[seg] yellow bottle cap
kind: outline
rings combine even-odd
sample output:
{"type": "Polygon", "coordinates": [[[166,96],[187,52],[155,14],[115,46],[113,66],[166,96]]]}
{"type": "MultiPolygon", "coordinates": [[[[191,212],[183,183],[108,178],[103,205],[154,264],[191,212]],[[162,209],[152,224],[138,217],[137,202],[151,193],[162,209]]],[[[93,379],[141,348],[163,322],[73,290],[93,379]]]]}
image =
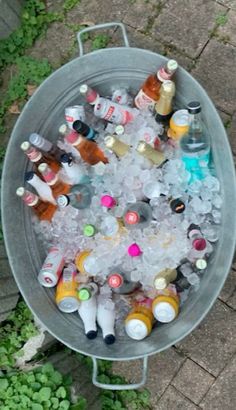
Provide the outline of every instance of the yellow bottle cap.
{"type": "Polygon", "coordinates": [[[127,317],[125,321],[125,328],[127,335],[131,338],[135,340],[141,340],[143,339],[151,333],[152,327],[152,323],[150,319],[148,317],[141,313],[132,313],[127,316],[127,317]]]}
{"type": "Polygon", "coordinates": [[[160,295],[155,298],[152,304],[152,308],[153,314],[157,321],[164,323],[166,323],[170,322],[175,319],[178,314],[179,310],[179,304],[177,296],[176,298],[169,296],[160,295]]]}

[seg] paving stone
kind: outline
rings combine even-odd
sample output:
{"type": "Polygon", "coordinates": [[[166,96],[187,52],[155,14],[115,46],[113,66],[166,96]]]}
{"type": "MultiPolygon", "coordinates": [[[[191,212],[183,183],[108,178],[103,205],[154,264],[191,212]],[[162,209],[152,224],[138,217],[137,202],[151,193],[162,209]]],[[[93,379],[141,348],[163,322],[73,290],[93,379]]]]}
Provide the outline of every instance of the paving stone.
{"type": "Polygon", "coordinates": [[[178,349],[213,375],[217,376],[224,367],[231,356],[236,350],[236,346],[235,342],[236,336],[236,313],[219,300],[217,300],[207,317],[190,335],[177,345],[178,349]]]}
{"type": "Polygon", "coordinates": [[[236,291],[235,289],[233,293],[227,301],[227,304],[235,310],[236,310],[236,291]]]}
{"type": "Polygon", "coordinates": [[[196,410],[199,408],[180,393],[172,386],[169,386],[162,397],[158,403],[157,407],[155,407],[155,410],[196,410]]]}
{"type": "Polygon", "coordinates": [[[191,360],[187,359],[179,371],[174,379],[173,379],[171,384],[179,391],[184,395],[191,400],[196,404],[200,402],[213,383],[215,378],[212,376],[198,365],[191,360]]]}
{"type": "Polygon", "coordinates": [[[227,278],[223,288],[219,296],[219,300],[220,298],[223,302],[227,302],[229,299],[233,294],[236,288],[236,271],[233,269],[232,268],[227,278]]]}
{"type": "Polygon", "coordinates": [[[203,400],[199,406],[205,410],[235,410],[236,404],[236,355],[230,361],[223,371],[216,380],[203,400]]]}
{"type": "Polygon", "coordinates": [[[0,258],[0,278],[2,278],[7,277],[12,275],[12,273],[10,268],[9,263],[7,258],[0,258]]]}
{"type": "Polygon", "coordinates": [[[227,15],[227,22],[223,25],[219,26],[216,33],[219,37],[221,39],[235,46],[236,46],[236,32],[235,28],[236,24],[236,10],[230,10],[228,14],[227,15]]]}
{"type": "Polygon", "coordinates": [[[234,0],[218,0],[216,1],[220,4],[236,10],[236,1],[234,0]]]}
{"type": "Polygon", "coordinates": [[[198,60],[196,66],[191,73],[202,85],[206,90],[218,108],[230,114],[234,112],[235,108],[236,92],[236,70],[233,69],[236,65],[236,48],[228,44],[221,43],[214,39],[211,39],[204,50],[201,56],[198,60]]]}
{"type": "Polygon", "coordinates": [[[230,144],[233,154],[234,155],[236,155],[236,114],[232,119],[231,125],[228,131],[228,135],[230,144]]]}
{"type": "Polygon", "coordinates": [[[198,0],[173,0],[168,2],[167,2],[153,26],[153,33],[166,43],[170,43],[179,49],[185,51],[187,55],[193,58],[197,57],[209,39],[209,33],[214,29],[216,16],[223,12],[226,8],[212,1],[198,0]]]}
{"type": "MultiPolygon", "coordinates": [[[[145,386],[151,393],[151,403],[154,407],[158,400],[165,390],[174,376],[175,376],[185,359],[183,355],[177,353],[175,349],[171,348],[156,355],[150,357],[148,364],[148,378],[147,383],[145,386]]],[[[127,380],[140,380],[141,376],[141,360],[133,360],[135,361],[117,362],[113,362],[113,371],[114,373],[123,375],[127,380]]]]}
{"type": "Polygon", "coordinates": [[[140,30],[146,31],[150,31],[152,27],[153,22],[160,12],[163,5],[163,0],[135,0],[130,2],[129,1],[129,6],[127,12],[124,17],[123,22],[131,26],[140,30]]]}
{"type": "Polygon", "coordinates": [[[0,279],[0,297],[4,297],[10,295],[18,294],[19,290],[18,289],[15,281],[13,277],[9,277],[9,278],[0,279]]]}

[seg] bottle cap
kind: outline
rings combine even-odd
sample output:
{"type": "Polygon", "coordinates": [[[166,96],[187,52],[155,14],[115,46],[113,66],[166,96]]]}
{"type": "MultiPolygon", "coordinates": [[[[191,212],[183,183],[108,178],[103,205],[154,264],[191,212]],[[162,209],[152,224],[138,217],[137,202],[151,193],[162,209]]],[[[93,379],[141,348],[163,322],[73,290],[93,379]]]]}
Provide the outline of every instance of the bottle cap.
{"type": "Polygon", "coordinates": [[[108,276],[108,283],[111,288],[118,288],[122,286],[123,282],[123,277],[118,273],[113,273],[108,276]]]}
{"type": "Polygon", "coordinates": [[[109,135],[104,138],[105,144],[108,148],[112,148],[116,140],[114,136],[111,136],[109,135]]]}
{"type": "Polygon", "coordinates": [[[145,337],[149,335],[152,329],[152,323],[150,319],[145,315],[141,313],[132,313],[127,316],[127,317],[125,321],[125,328],[127,335],[131,338],[135,340],[141,340],[145,338],[145,337]]]}
{"type": "Polygon", "coordinates": [[[173,72],[177,70],[178,66],[178,64],[176,60],[172,59],[170,59],[167,63],[167,68],[169,72],[173,72]]]}
{"type": "Polygon", "coordinates": [[[142,252],[139,246],[135,243],[131,244],[128,248],[128,253],[131,257],[135,257],[140,255],[142,252]]]}
{"type": "Polygon", "coordinates": [[[134,225],[138,223],[140,219],[140,217],[138,213],[134,211],[128,211],[125,215],[125,222],[130,225],[134,225]]]}
{"type": "Polygon", "coordinates": [[[121,125],[117,125],[115,128],[115,132],[117,135],[121,135],[124,134],[124,127],[121,125]]]}
{"type": "Polygon", "coordinates": [[[203,238],[197,238],[193,240],[192,245],[194,249],[198,251],[202,251],[206,248],[207,244],[205,239],[203,238]]]}
{"type": "Polygon", "coordinates": [[[65,195],[59,195],[56,199],[57,205],[62,208],[63,208],[69,205],[70,201],[69,196],[65,195]]]}
{"type": "Polygon", "coordinates": [[[88,88],[89,89],[87,84],[82,84],[79,88],[79,92],[82,94],[86,94],[88,92],[88,88]]]}
{"type": "Polygon", "coordinates": [[[18,189],[17,187],[16,194],[17,196],[22,197],[23,196],[25,192],[25,188],[23,187],[19,187],[18,189]]]}
{"type": "Polygon", "coordinates": [[[184,202],[177,198],[178,199],[174,199],[170,201],[170,206],[172,211],[178,214],[182,213],[182,211],[183,213],[185,209],[185,205],[184,202]]]}
{"type": "Polygon", "coordinates": [[[86,337],[91,340],[95,339],[97,336],[97,331],[93,330],[90,331],[86,333],[86,337]]]}
{"type": "Polygon", "coordinates": [[[95,232],[95,227],[91,224],[86,224],[83,229],[83,234],[88,237],[90,237],[94,236],[95,232]]]}
{"type": "Polygon", "coordinates": [[[65,135],[67,131],[67,127],[68,128],[66,124],[62,124],[59,128],[58,130],[60,134],[65,135]]]}
{"type": "Polygon", "coordinates": [[[207,263],[205,259],[197,259],[195,263],[195,264],[197,268],[197,269],[202,270],[206,269],[207,265],[207,263]]]}
{"type": "Polygon", "coordinates": [[[196,114],[201,112],[201,104],[197,101],[193,101],[189,103],[188,102],[187,108],[189,113],[192,114],[196,114]]]}
{"type": "Polygon", "coordinates": [[[80,120],[77,120],[73,122],[73,126],[72,124],[74,130],[78,133],[82,133],[84,129],[85,124],[80,120]]]}
{"type": "Polygon", "coordinates": [[[163,277],[157,277],[154,281],[154,287],[159,290],[161,290],[166,288],[168,284],[165,278],[163,277]]]}
{"type": "Polygon", "coordinates": [[[24,141],[21,145],[20,147],[23,151],[27,151],[30,147],[31,146],[29,142],[28,141],[24,141]]]}
{"type": "Polygon", "coordinates": [[[35,175],[36,174],[32,171],[27,171],[29,172],[26,172],[24,176],[25,182],[30,181],[35,175]]]}
{"type": "Polygon", "coordinates": [[[104,342],[109,345],[114,343],[115,341],[115,336],[112,334],[108,334],[110,335],[106,335],[104,339],[104,342]]]}
{"type": "Polygon", "coordinates": [[[172,322],[170,321],[174,320],[178,313],[179,309],[179,304],[176,299],[170,296],[164,296],[161,295],[156,297],[153,301],[152,305],[152,309],[154,317],[160,322],[165,323],[172,322]]]}
{"type": "Polygon", "coordinates": [[[73,160],[72,161],[72,157],[71,154],[67,153],[65,153],[61,155],[60,158],[60,162],[62,163],[66,163],[70,165],[73,160]]]}
{"type": "Polygon", "coordinates": [[[141,153],[145,152],[146,148],[148,144],[144,141],[141,141],[138,143],[137,150],[140,154],[141,153]]]}
{"type": "Polygon", "coordinates": [[[112,196],[108,195],[104,195],[102,196],[100,201],[102,206],[109,208],[111,208],[115,206],[116,205],[116,201],[115,200],[112,196]]]}
{"type": "Polygon", "coordinates": [[[78,297],[81,301],[85,301],[90,299],[92,295],[91,291],[88,288],[84,287],[86,288],[82,288],[78,290],[78,297]]]}

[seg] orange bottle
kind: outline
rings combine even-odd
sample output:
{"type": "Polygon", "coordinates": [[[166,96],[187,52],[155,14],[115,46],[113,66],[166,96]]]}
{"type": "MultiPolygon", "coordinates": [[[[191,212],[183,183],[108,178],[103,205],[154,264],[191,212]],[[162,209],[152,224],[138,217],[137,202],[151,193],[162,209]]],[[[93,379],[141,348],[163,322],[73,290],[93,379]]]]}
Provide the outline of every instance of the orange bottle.
{"type": "Polygon", "coordinates": [[[59,162],[58,162],[54,159],[47,157],[41,152],[31,145],[28,141],[24,141],[21,145],[21,148],[27,156],[32,163],[37,167],[42,163],[46,163],[54,172],[58,172],[60,170],[61,166],[59,162]]]}
{"type": "Polygon", "coordinates": [[[43,163],[39,165],[38,170],[42,173],[43,177],[46,182],[50,187],[52,191],[53,197],[56,198],[60,195],[66,194],[70,191],[71,185],[67,184],[59,179],[58,174],[55,174],[52,170],[46,163],[43,163]]]}
{"type": "Polygon", "coordinates": [[[43,201],[36,195],[22,187],[19,187],[16,192],[17,196],[21,197],[22,199],[26,204],[27,205],[32,208],[37,216],[40,220],[44,220],[51,221],[52,218],[57,208],[56,206],[48,202],[43,201]]]}
{"type": "Polygon", "coordinates": [[[65,137],[66,141],[75,147],[79,152],[83,160],[91,165],[94,165],[101,161],[102,162],[106,164],[108,161],[103,152],[94,141],[88,140],[77,133],[72,131],[72,132],[65,137]]]}
{"type": "Polygon", "coordinates": [[[135,104],[138,109],[146,109],[153,106],[159,100],[160,96],[160,89],[163,82],[171,79],[178,67],[178,63],[174,60],[169,60],[165,66],[160,68],[157,72],[157,74],[152,74],[148,76],[134,100],[135,104]]]}

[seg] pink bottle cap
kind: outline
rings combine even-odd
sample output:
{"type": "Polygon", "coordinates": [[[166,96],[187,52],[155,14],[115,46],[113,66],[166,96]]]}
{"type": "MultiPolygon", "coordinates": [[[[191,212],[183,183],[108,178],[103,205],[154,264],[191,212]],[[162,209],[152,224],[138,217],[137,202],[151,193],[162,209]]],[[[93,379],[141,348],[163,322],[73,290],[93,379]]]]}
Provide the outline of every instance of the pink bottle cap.
{"type": "Polygon", "coordinates": [[[65,136],[65,140],[69,143],[72,144],[76,142],[79,136],[77,132],[75,131],[70,132],[69,134],[65,136]]]}
{"type": "Polygon", "coordinates": [[[140,219],[139,214],[137,212],[133,211],[128,211],[125,215],[125,222],[130,225],[134,225],[138,223],[140,219]]]}
{"type": "Polygon", "coordinates": [[[108,195],[103,195],[101,198],[101,205],[105,207],[110,208],[114,207],[116,205],[116,201],[112,196],[108,195]]]}
{"type": "Polygon", "coordinates": [[[128,253],[131,257],[135,257],[140,255],[142,252],[139,246],[135,243],[131,244],[128,248],[128,253]]]}
{"type": "Polygon", "coordinates": [[[115,274],[111,274],[108,278],[108,283],[111,288],[119,288],[123,283],[123,279],[121,275],[117,273],[113,273],[115,274]]]}
{"type": "Polygon", "coordinates": [[[192,243],[193,248],[198,251],[201,251],[205,249],[207,245],[206,240],[203,238],[199,238],[195,239],[192,243]]]}

